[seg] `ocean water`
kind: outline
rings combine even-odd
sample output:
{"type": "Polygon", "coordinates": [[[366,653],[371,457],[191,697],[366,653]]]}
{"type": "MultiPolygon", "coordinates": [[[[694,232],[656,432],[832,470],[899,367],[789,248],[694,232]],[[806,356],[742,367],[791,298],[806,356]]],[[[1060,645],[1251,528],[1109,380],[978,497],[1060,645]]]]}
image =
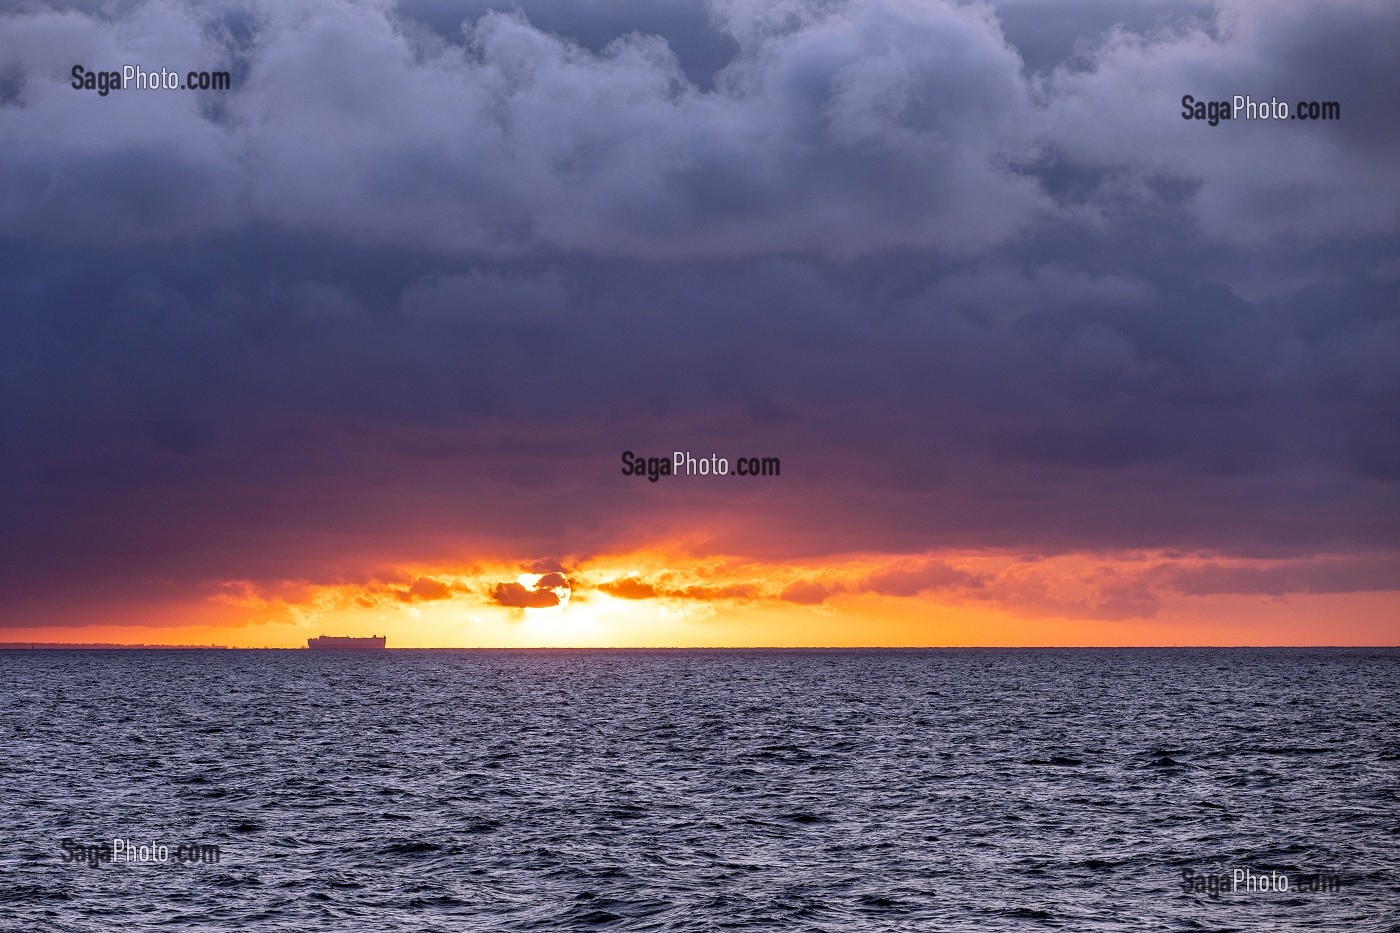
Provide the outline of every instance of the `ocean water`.
{"type": "Polygon", "coordinates": [[[0,929],[29,931],[194,930],[666,930],[877,931],[1400,930],[1400,652],[1388,650],[678,651],[393,651],[371,655],[273,651],[0,651],[0,929]],[[218,861],[101,861],[64,857],[112,839],[153,846],[218,845],[218,861]],[[1235,870],[1292,881],[1289,890],[1186,891],[1183,877],[1231,879],[1235,870]],[[1299,878],[1334,878],[1335,891],[1299,890],[1299,878]]]}

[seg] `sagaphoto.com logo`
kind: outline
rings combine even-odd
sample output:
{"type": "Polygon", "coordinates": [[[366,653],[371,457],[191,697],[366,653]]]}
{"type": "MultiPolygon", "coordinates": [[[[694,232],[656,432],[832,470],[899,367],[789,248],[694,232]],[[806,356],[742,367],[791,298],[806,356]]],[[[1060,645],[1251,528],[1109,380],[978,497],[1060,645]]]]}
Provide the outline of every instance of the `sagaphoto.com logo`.
{"type": "Polygon", "coordinates": [[[153,840],[135,840],[116,837],[110,840],[86,843],[67,838],[60,840],[61,862],[95,868],[105,864],[136,865],[169,864],[173,861],[180,864],[218,863],[221,859],[220,845],[196,842],[166,843],[153,840]]]}
{"type": "Polygon", "coordinates": [[[746,456],[728,457],[713,453],[698,455],[690,451],[675,451],[668,456],[645,456],[626,449],[621,455],[621,472],[623,476],[644,478],[653,484],[664,477],[777,477],[781,475],[781,459],[774,456],[746,456]]]}
{"type": "Polygon", "coordinates": [[[115,91],[135,90],[178,91],[230,91],[232,84],[231,72],[226,71],[195,70],[183,71],[162,67],[158,69],[146,69],[139,65],[127,64],[116,70],[91,70],[81,64],[74,64],[70,72],[70,86],[75,90],[92,92],[104,97],[115,91]]]}
{"type": "Polygon", "coordinates": [[[1256,100],[1248,95],[1232,95],[1229,99],[1213,100],[1199,99],[1190,93],[1181,97],[1181,117],[1188,121],[1201,121],[1212,127],[1232,121],[1277,121],[1290,120],[1313,121],[1339,121],[1341,117],[1341,103],[1336,101],[1299,100],[1293,103],[1273,96],[1266,100],[1256,100]]]}
{"type": "Polygon", "coordinates": [[[1181,871],[1181,888],[1184,893],[1213,899],[1228,895],[1285,894],[1332,894],[1340,892],[1342,886],[1341,875],[1335,872],[1310,872],[1240,867],[1218,872],[1198,872],[1188,866],[1181,871]]]}

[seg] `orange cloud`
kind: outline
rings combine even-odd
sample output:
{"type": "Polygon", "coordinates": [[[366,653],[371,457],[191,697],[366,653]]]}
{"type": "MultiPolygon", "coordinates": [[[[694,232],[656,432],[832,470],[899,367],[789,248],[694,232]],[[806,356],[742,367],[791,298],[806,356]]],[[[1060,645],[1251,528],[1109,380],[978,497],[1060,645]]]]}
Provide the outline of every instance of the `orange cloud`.
{"type": "Polygon", "coordinates": [[[570,586],[569,580],[562,572],[549,572],[544,574],[534,585],[536,589],[550,589],[570,586]]]}
{"type": "Polygon", "coordinates": [[[800,605],[817,605],[828,599],[834,592],[832,588],[812,581],[799,580],[789,585],[781,591],[778,598],[783,601],[800,605]]]}
{"type": "Polygon", "coordinates": [[[543,589],[527,587],[518,582],[498,583],[491,589],[491,599],[496,605],[512,608],[549,608],[560,605],[560,596],[551,589],[543,589]]]}
{"type": "MultiPolygon", "coordinates": [[[[1394,643],[1400,573],[1383,557],[1260,560],[1161,552],[1037,555],[1000,553],[852,554],[799,562],[755,561],[659,550],[572,560],[567,575],[554,560],[384,568],[328,581],[230,581],[211,585],[200,606],[174,603],[154,626],[151,613],[111,615],[112,624],[79,640],[122,641],[111,632],[132,625],[130,641],[298,645],[313,633],[388,633],[397,645],[592,645],[1089,644],[1394,643]],[[197,631],[181,620],[208,619],[197,631]],[[1270,630],[1268,619],[1293,619],[1270,630]],[[514,581],[522,566],[536,569],[514,581]]],[[[71,628],[28,629],[30,641],[64,641],[71,628]]]]}
{"type": "Polygon", "coordinates": [[[448,585],[434,578],[421,576],[416,578],[406,592],[400,596],[407,601],[430,601],[450,598],[452,591],[448,585]]]}
{"type": "Polygon", "coordinates": [[[604,593],[622,599],[635,600],[651,599],[658,596],[658,591],[656,586],[639,578],[630,576],[601,582],[596,588],[604,593]]]}
{"type": "Polygon", "coordinates": [[[885,595],[909,597],[927,591],[954,588],[979,589],[985,586],[988,579],[986,575],[959,569],[940,559],[920,561],[912,566],[887,570],[869,575],[862,585],[863,589],[885,595]]]}

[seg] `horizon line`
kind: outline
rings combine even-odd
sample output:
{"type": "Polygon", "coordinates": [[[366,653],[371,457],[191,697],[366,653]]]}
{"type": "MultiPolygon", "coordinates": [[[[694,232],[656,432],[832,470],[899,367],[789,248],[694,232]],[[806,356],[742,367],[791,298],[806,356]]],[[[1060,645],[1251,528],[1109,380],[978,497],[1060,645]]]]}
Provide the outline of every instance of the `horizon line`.
{"type": "MultiPolygon", "coordinates": [[[[869,650],[892,651],[949,650],[1074,650],[1273,649],[1342,649],[1347,648],[1400,649],[1399,644],[1227,644],[1115,645],[871,645],[691,645],[687,646],[663,645],[592,646],[588,645],[484,646],[400,646],[371,649],[344,648],[339,650],[356,654],[375,654],[381,651],[662,651],[816,651],[869,650]]],[[[0,642],[0,650],[138,650],[311,651],[307,646],[247,646],[127,643],[0,642]]]]}

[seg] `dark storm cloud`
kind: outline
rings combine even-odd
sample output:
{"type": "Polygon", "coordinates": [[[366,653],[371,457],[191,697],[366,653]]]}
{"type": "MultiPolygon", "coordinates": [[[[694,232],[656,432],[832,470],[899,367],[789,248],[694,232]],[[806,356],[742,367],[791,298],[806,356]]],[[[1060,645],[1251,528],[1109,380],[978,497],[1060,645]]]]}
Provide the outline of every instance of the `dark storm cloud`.
{"type": "Polygon", "coordinates": [[[1394,233],[1400,200],[1400,175],[1394,168],[1400,136],[1394,113],[1400,94],[1400,73],[1388,65],[1386,50],[1400,40],[1400,15],[1390,4],[1356,3],[1225,4],[1212,24],[1173,30],[1147,38],[1129,31],[1115,33],[1094,51],[1085,65],[1057,70],[1044,83],[1047,150],[1082,168],[1104,171],[1095,197],[1083,205],[1095,216],[1129,205],[1152,207],[1164,199],[1183,199],[1205,235],[1214,240],[1258,247],[1291,238],[1309,241],[1394,233]],[[1181,118],[1181,97],[1187,93],[1200,100],[1230,101],[1236,95],[1295,104],[1301,100],[1340,102],[1344,119],[1333,124],[1298,121],[1234,121],[1213,128],[1181,118]]]}
{"type": "Polygon", "coordinates": [[[560,250],[661,257],[806,252],[848,257],[903,246],[966,254],[1003,243],[1047,217],[1113,224],[1116,209],[1149,207],[1173,189],[1211,236],[1242,241],[1387,229],[1400,202],[1393,166],[1400,80],[1386,62],[1399,28],[1389,7],[1364,3],[1226,7],[1213,19],[1189,5],[1070,4],[1090,39],[1073,61],[1032,79],[999,18],[1043,17],[1039,8],[1018,3],[989,7],[857,1],[838,3],[658,5],[649,12],[544,3],[537,15],[468,5],[454,28],[440,6],[340,2],[318,6],[137,4],[87,15],[28,12],[6,18],[16,52],[0,124],[6,130],[4,230],[57,243],[171,242],[260,223],[358,243],[477,258],[560,250]],[[99,69],[132,62],[235,69],[238,87],[228,94],[125,93],[103,98],[68,88],[68,61],[99,69]],[[1211,129],[1179,119],[1182,93],[1213,99],[1239,94],[1341,100],[1347,117],[1340,125],[1239,125],[1211,129]],[[675,48],[703,16],[702,36],[723,36],[733,47],[707,85],[691,80],[675,48]],[[1094,179],[1084,197],[1052,198],[1075,172],[1094,179]]]}
{"type": "Polygon", "coordinates": [[[8,149],[0,167],[21,183],[8,189],[5,231],[57,241],[88,243],[115,236],[167,242],[260,220],[313,234],[449,254],[518,255],[542,248],[661,256],[812,250],[837,256],[911,244],[963,250],[1012,237],[1044,206],[1033,180],[1004,167],[1025,149],[1031,103],[1016,57],[981,9],[934,4],[829,4],[820,15],[754,14],[746,4],[719,5],[709,13],[715,30],[732,38],[737,49],[706,92],[689,80],[665,38],[633,31],[595,51],[532,24],[522,13],[485,12],[453,37],[417,28],[393,7],[343,2],[315,7],[253,6],[255,29],[243,43],[208,12],[165,3],[112,18],[33,13],[8,18],[24,75],[21,106],[4,109],[4,126],[22,144],[8,149]],[[209,69],[247,60],[239,87],[229,95],[122,93],[103,99],[69,89],[66,62],[75,58],[99,69],[159,56],[209,69]]]}
{"type": "Polygon", "coordinates": [[[1017,50],[1030,70],[1047,74],[1058,66],[1082,67],[1092,62],[1096,51],[1116,34],[1157,35],[1179,29],[1213,30],[1212,15],[1218,5],[1212,0],[1141,0],[1131,3],[1113,0],[994,0],[993,5],[1008,40],[1017,50]]]}
{"type": "MultiPolygon", "coordinates": [[[[1064,35],[1028,74],[1015,43],[1029,34],[1024,6],[788,2],[636,7],[569,3],[452,17],[444,5],[79,5],[60,15],[35,7],[2,22],[13,55],[0,102],[0,300],[0,522],[0,579],[13,606],[62,578],[99,591],[225,579],[337,579],[363,561],[557,553],[533,573],[565,573],[577,558],[675,540],[716,553],[764,556],[983,547],[1042,551],[1176,548],[1234,554],[1371,553],[1400,541],[1400,240],[1395,68],[1384,68],[1400,15],[1375,4],[1280,5],[1266,16],[1232,6],[1203,21],[1194,7],[1085,5],[1085,42],[1070,56],[1064,35]],[[1342,124],[1204,127],[1178,116],[1183,92],[1342,99],[1342,124]],[[771,483],[629,482],[617,469],[623,451],[781,455],[784,475],[771,483]],[[83,94],[66,87],[71,64],[113,68],[126,61],[237,71],[230,94],[83,94]]],[[[890,592],[941,585],[927,566],[877,584],[890,592]]],[[[1147,612],[1129,591],[1088,613],[1147,612]]],[[[623,578],[615,595],[645,599],[663,592],[623,578]]]]}
{"type": "MultiPolygon", "coordinates": [[[[600,54],[611,42],[633,33],[661,37],[673,51],[688,79],[701,87],[712,87],[714,76],[732,60],[739,47],[732,37],[715,27],[704,3],[697,0],[535,0],[525,7],[531,22],[543,31],[571,38],[589,50],[600,54]]],[[[523,7],[519,3],[502,0],[402,0],[396,8],[407,21],[423,24],[447,41],[460,41],[464,20],[475,21],[488,11],[510,13],[523,7]]]]}

